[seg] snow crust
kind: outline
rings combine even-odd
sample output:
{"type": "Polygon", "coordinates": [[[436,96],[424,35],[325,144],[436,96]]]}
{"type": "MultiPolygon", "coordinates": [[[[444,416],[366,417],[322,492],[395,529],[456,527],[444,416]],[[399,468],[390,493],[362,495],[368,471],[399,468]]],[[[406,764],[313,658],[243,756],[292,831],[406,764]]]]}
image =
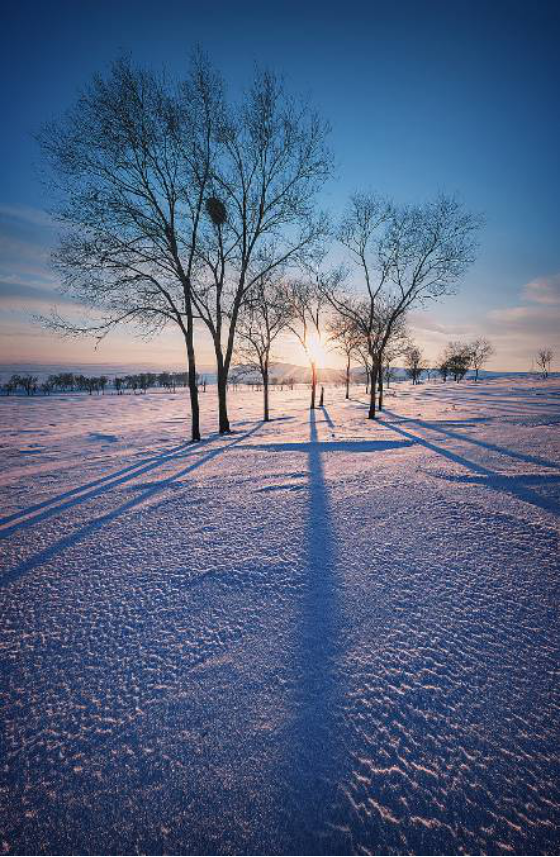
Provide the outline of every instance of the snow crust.
{"type": "Polygon", "coordinates": [[[358,386],[347,403],[340,388],[327,388],[326,407],[309,415],[307,390],[271,392],[272,423],[261,423],[261,394],[243,389],[231,392],[232,435],[221,439],[215,432],[215,398],[212,389],[202,396],[205,441],[189,445],[186,393],[91,397],[83,394],[1,399],[1,650],[4,741],[0,798],[0,846],[6,853],[489,854],[558,854],[560,816],[559,653],[560,382],[506,379],[490,382],[399,384],[387,396],[385,413],[377,423],[366,422],[366,396],[358,386]]]}

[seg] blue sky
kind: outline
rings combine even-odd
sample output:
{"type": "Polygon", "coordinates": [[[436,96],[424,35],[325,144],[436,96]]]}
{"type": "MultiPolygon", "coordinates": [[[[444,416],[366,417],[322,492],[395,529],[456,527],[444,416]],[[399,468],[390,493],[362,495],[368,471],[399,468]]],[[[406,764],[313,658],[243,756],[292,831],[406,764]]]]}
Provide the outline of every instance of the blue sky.
{"type": "MultiPolygon", "coordinates": [[[[416,336],[433,357],[447,339],[488,334],[496,344],[495,368],[527,370],[535,348],[547,343],[560,352],[560,109],[560,3],[537,2],[263,3],[118,2],[32,2],[21,0],[1,4],[0,258],[1,361],[173,361],[182,361],[181,343],[172,333],[151,345],[117,334],[95,353],[90,342],[61,342],[30,323],[30,315],[48,304],[57,282],[48,267],[48,249],[57,236],[42,213],[49,203],[40,181],[40,157],[32,136],[44,121],[61,112],[96,70],[103,70],[121,52],[131,53],[135,60],[180,72],[194,44],[201,43],[235,90],[248,82],[255,61],[284,73],[292,90],[308,95],[333,125],[332,143],[338,162],[337,177],[326,193],[325,202],[336,214],[353,188],[373,188],[403,201],[422,201],[440,190],[458,193],[469,207],[486,214],[480,257],[462,284],[460,294],[414,317],[416,336]]],[[[203,340],[202,361],[211,357],[203,340]]]]}

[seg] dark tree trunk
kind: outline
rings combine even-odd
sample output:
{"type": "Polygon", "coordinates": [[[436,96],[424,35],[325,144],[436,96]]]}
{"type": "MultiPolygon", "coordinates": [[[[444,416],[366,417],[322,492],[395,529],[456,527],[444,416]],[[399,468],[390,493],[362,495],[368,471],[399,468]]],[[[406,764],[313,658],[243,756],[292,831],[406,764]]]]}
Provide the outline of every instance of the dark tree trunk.
{"type": "Polygon", "coordinates": [[[348,399],[350,398],[350,359],[349,355],[347,359],[346,372],[346,393],[345,398],[348,399]]]}
{"type": "Polygon", "coordinates": [[[378,403],[379,411],[383,410],[383,395],[384,391],[383,378],[383,370],[380,368],[378,380],[379,394],[378,403]]]}
{"type": "Polygon", "coordinates": [[[217,385],[218,389],[219,425],[219,434],[229,434],[231,430],[228,416],[227,405],[227,375],[222,364],[218,369],[217,385]]]}
{"type": "Polygon", "coordinates": [[[321,389],[320,398],[320,407],[323,408],[324,406],[324,388],[322,385],[321,389]]]}
{"type": "Polygon", "coordinates": [[[317,370],[315,362],[312,362],[311,365],[312,374],[311,393],[311,398],[310,409],[316,409],[316,398],[317,376],[317,370]]]}
{"type": "Polygon", "coordinates": [[[376,398],[377,388],[378,368],[377,364],[373,364],[370,373],[370,403],[368,415],[368,419],[375,420],[376,416],[376,398]]]}
{"type": "Polygon", "coordinates": [[[264,412],[264,421],[267,422],[270,420],[269,409],[269,387],[268,368],[262,372],[263,386],[264,412]]]}
{"type": "Polygon", "coordinates": [[[199,442],[201,438],[200,431],[200,422],[199,393],[197,384],[195,352],[194,348],[193,321],[191,314],[188,319],[187,328],[185,332],[185,338],[188,362],[188,382],[191,410],[191,442],[199,442]]]}

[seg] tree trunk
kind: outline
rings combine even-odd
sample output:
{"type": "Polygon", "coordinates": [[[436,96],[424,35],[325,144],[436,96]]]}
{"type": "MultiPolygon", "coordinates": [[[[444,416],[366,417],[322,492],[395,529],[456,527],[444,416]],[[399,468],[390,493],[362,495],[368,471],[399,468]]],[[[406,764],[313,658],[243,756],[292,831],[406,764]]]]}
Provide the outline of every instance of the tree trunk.
{"type": "Polygon", "coordinates": [[[375,420],[376,416],[376,401],[377,385],[378,369],[377,364],[373,364],[370,371],[370,403],[368,415],[368,419],[375,420]]]}
{"type": "Polygon", "coordinates": [[[200,422],[199,393],[197,384],[195,351],[194,349],[193,320],[191,315],[187,323],[187,328],[185,332],[185,338],[188,362],[188,382],[191,410],[191,442],[199,442],[201,438],[200,431],[200,422]]]}
{"type": "Polygon", "coordinates": [[[311,365],[312,375],[311,394],[311,398],[310,409],[316,409],[316,397],[317,375],[317,370],[315,362],[312,362],[311,365]]]}
{"type": "Polygon", "coordinates": [[[379,390],[379,396],[378,403],[379,411],[383,410],[383,395],[384,391],[383,378],[383,369],[381,368],[379,372],[378,384],[379,390]]]}
{"type": "Polygon", "coordinates": [[[350,398],[350,357],[348,356],[346,368],[346,393],[345,398],[348,399],[350,398]]]}
{"type": "Polygon", "coordinates": [[[222,364],[218,369],[217,381],[218,393],[219,419],[219,434],[228,434],[231,432],[227,409],[227,375],[222,364]]]}
{"type": "Polygon", "coordinates": [[[264,421],[266,422],[270,421],[269,408],[269,388],[268,369],[262,372],[263,386],[264,408],[264,421]]]}

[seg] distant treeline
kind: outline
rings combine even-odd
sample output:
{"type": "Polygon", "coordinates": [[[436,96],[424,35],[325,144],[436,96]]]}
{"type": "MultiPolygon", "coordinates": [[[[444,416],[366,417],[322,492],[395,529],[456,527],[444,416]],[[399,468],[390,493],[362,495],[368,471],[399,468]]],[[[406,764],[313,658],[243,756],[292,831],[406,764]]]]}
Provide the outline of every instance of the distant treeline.
{"type": "MultiPolygon", "coordinates": [[[[120,395],[126,391],[139,392],[145,392],[149,389],[159,387],[173,392],[179,387],[186,387],[188,383],[188,376],[186,372],[176,373],[167,372],[157,373],[143,372],[116,377],[112,379],[104,375],[98,376],[87,376],[70,372],[50,375],[44,382],[39,382],[38,377],[31,374],[14,374],[7,382],[2,385],[2,391],[6,395],[18,392],[23,392],[29,396],[39,393],[46,395],[53,393],[82,392],[104,394],[106,390],[111,387],[120,395]]],[[[206,378],[197,375],[197,382],[204,392],[206,388],[206,378]]]]}

